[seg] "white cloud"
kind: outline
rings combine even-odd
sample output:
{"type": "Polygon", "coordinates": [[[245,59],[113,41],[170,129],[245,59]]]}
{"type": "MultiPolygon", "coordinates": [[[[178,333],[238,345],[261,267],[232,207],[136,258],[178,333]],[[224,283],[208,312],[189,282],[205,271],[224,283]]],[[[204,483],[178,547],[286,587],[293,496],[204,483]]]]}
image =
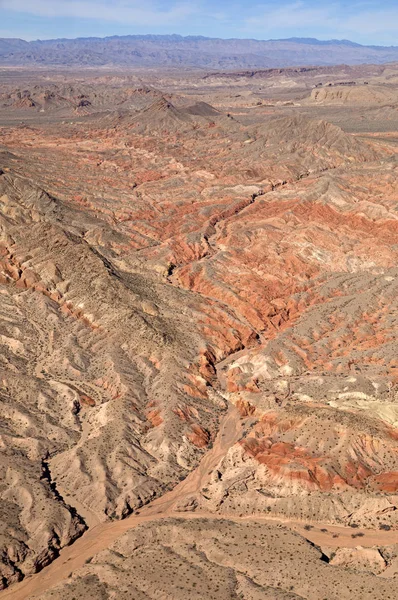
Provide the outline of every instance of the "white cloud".
{"type": "Polygon", "coordinates": [[[376,34],[386,32],[394,34],[395,43],[398,44],[398,7],[389,10],[381,8],[379,10],[375,9],[357,13],[350,16],[342,23],[342,27],[346,30],[357,31],[363,34],[376,34]]]}
{"type": "Polygon", "coordinates": [[[194,3],[187,1],[178,2],[174,4],[168,2],[164,7],[152,1],[144,2],[137,0],[116,0],[112,2],[104,0],[0,0],[0,7],[5,10],[21,13],[27,13],[37,16],[53,18],[58,17],[67,17],[106,21],[124,24],[162,26],[179,23],[198,13],[198,8],[194,3]]]}
{"type": "Polygon", "coordinates": [[[275,9],[273,5],[262,5],[258,6],[258,15],[250,17],[245,20],[246,27],[263,27],[268,30],[275,28],[284,28],[289,29],[312,26],[322,25],[333,17],[334,5],[330,5],[322,7],[312,7],[301,1],[296,2],[283,5],[275,9]]]}
{"type": "Polygon", "coordinates": [[[350,36],[355,40],[367,35],[390,36],[398,43],[397,27],[398,21],[398,8],[387,9],[376,2],[343,4],[339,2],[313,4],[302,0],[280,5],[276,9],[274,4],[269,3],[258,5],[254,14],[244,20],[244,30],[264,31],[268,36],[274,29],[284,30],[288,33],[299,36],[301,31],[312,31],[315,37],[333,37],[342,38],[350,36]]]}

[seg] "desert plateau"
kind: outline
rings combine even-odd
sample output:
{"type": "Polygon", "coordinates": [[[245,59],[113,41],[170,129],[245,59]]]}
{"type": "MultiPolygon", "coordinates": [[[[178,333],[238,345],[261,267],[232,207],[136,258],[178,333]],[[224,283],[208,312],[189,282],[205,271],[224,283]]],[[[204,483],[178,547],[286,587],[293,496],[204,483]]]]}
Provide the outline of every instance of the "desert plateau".
{"type": "Polygon", "coordinates": [[[65,48],[59,43],[53,64],[42,59],[46,44],[0,44],[0,600],[186,600],[395,600],[398,596],[398,75],[397,50],[351,49],[351,62],[306,61],[303,47],[296,66],[245,58],[225,61],[222,46],[202,41],[197,45],[213,59],[194,65],[195,48],[180,69],[171,50],[160,67],[156,52],[165,52],[160,40],[147,40],[141,64],[104,64],[98,43],[91,45],[90,65],[82,63],[83,41],[65,48]]]}

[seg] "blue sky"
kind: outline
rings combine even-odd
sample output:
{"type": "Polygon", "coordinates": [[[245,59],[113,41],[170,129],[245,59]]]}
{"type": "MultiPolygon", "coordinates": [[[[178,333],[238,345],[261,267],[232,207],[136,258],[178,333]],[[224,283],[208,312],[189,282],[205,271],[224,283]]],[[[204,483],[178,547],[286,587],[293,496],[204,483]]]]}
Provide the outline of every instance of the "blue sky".
{"type": "Polygon", "coordinates": [[[27,40],[63,37],[98,36],[155,33],[178,33],[184,35],[201,35],[226,38],[230,37],[266,39],[292,37],[316,37],[320,39],[348,39],[365,44],[398,45],[398,0],[361,1],[347,0],[265,0],[37,0],[0,0],[0,37],[20,37],[27,40]]]}

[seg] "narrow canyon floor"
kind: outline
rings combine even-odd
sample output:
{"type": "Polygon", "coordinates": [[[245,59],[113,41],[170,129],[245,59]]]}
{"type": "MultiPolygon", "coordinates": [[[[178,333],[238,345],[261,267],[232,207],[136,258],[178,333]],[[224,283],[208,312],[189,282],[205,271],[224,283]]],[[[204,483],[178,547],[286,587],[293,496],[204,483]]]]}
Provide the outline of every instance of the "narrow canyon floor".
{"type": "Polygon", "coordinates": [[[0,69],[0,590],[0,598],[139,600],[154,598],[283,599],[397,598],[398,594],[398,176],[398,65],[388,64],[235,72],[113,71],[109,69],[36,71],[0,69]]]}

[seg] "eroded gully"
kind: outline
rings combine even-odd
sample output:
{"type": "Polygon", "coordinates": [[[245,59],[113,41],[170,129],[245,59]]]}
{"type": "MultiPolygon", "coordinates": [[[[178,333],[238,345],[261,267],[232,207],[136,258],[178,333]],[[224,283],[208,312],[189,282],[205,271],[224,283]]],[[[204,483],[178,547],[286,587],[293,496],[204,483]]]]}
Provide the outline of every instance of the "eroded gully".
{"type": "Polygon", "coordinates": [[[228,410],[221,422],[219,431],[213,446],[204,456],[197,468],[189,474],[187,478],[170,491],[155,500],[140,510],[139,514],[134,513],[124,520],[97,524],[92,527],[70,546],[63,548],[58,558],[38,573],[27,577],[23,580],[0,593],[0,599],[24,600],[41,594],[69,576],[73,572],[81,567],[95,554],[109,547],[117,538],[130,529],[144,523],[153,522],[172,517],[183,519],[209,518],[214,519],[229,519],[235,522],[252,522],[281,524],[296,531],[315,544],[333,547],[343,547],[368,546],[390,545],[398,542],[398,531],[354,530],[362,535],[360,541],[352,537],[352,528],[321,523],[311,523],[311,531],[305,529],[306,523],[258,515],[242,517],[201,512],[179,513],[175,508],[177,503],[198,493],[206,482],[210,472],[216,467],[228,451],[241,437],[245,423],[234,406],[230,405],[228,410]],[[327,528],[327,532],[321,530],[327,528]],[[332,536],[338,533],[338,537],[332,536]]]}

